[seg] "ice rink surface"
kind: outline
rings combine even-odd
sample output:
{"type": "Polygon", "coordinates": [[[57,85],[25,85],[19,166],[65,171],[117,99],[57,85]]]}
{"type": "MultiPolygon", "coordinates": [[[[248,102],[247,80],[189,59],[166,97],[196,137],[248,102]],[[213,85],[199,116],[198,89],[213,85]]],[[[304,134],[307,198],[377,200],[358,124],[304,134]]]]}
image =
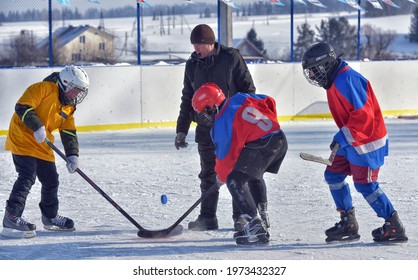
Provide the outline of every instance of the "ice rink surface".
{"type": "MultiPolygon", "coordinates": [[[[75,220],[77,231],[68,233],[56,233],[43,230],[38,207],[40,196],[40,184],[36,182],[28,198],[24,218],[38,225],[37,235],[34,239],[18,240],[1,238],[0,260],[70,260],[137,259],[200,260],[239,259],[334,260],[344,259],[381,260],[418,260],[417,236],[418,230],[416,221],[418,193],[417,179],[418,149],[418,120],[386,119],[390,142],[390,154],[380,173],[380,185],[390,198],[407,230],[409,242],[404,244],[386,245],[373,243],[370,231],[383,224],[383,220],[377,217],[360,194],[351,188],[360,228],[361,241],[345,244],[325,244],[324,231],[340,219],[323,178],[324,165],[303,161],[298,154],[303,151],[327,157],[329,153],[329,145],[336,130],[333,121],[293,122],[281,123],[288,139],[289,150],[278,175],[266,174],[271,225],[271,245],[251,249],[236,245],[232,237],[231,198],[226,186],[222,186],[218,209],[219,231],[196,232],[185,230],[180,236],[158,239],[142,239],[136,236],[137,229],[77,173],[69,174],[62,159],[57,156],[57,164],[60,175],[60,213],[75,220]]],[[[80,150],[80,169],[142,226],[148,229],[161,229],[171,226],[199,197],[199,163],[197,149],[192,131],[188,136],[189,148],[177,151],[173,144],[175,128],[148,129],[79,134],[80,150]],[[167,195],[168,201],[164,206],[160,199],[162,194],[167,195]]],[[[10,153],[0,150],[0,199],[4,206],[16,176],[10,153]]],[[[198,215],[198,207],[181,223],[184,227],[198,215]]],[[[0,146],[4,146],[5,137],[0,137],[0,146]]],[[[55,144],[62,150],[59,137],[55,144]]],[[[4,214],[3,206],[0,215],[4,214]]]]}

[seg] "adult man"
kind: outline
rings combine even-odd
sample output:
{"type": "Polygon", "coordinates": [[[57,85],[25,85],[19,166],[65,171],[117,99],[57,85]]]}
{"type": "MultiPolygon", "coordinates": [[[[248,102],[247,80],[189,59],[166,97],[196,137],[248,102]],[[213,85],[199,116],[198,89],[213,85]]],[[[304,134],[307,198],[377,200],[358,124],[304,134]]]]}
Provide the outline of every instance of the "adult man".
{"type": "Polygon", "coordinates": [[[265,244],[269,242],[269,235],[266,223],[258,216],[256,200],[246,183],[253,182],[257,185],[262,187],[262,193],[266,188],[263,178],[264,172],[277,173],[287,152],[287,141],[284,133],[281,129],[277,118],[276,105],[274,99],[268,96],[259,94],[255,95],[251,94],[238,93],[232,97],[226,98],[221,89],[215,83],[206,83],[197,90],[191,101],[195,111],[203,115],[206,120],[213,122],[211,136],[216,147],[216,170],[219,182],[226,182],[228,188],[234,201],[242,213],[241,217],[246,221],[244,227],[233,235],[237,244],[249,245],[254,244],[265,244]]]}
{"type": "Polygon", "coordinates": [[[54,137],[51,133],[58,128],[68,160],[67,168],[70,173],[74,173],[78,167],[78,143],[73,115],[76,109],[76,104],[81,103],[88,93],[89,81],[88,75],[82,68],[75,66],[67,66],[60,72],[54,72],[42,81],[29,86],[17,102],[10,124],[6,141],[5,149],[11,151],[15,167],[18,175],[6,204],[6,209],[3,221],[3,230],[2,235],[10,237],[21,237],[28,238],[36,236],[36,225],[25,221],[22,217],[28,195],[37,177],[41,184],[41,200],[39,204],[42,215],[42,221],[45,229],[55,231],[70,231],[75,230],[73,220],[69,218],[58,215],[58,192],[59,182],[55,162],[54,151],[44,142],[47,138],[53,142],[54,137]]]}
{"type": "MultiPolygon", "coordinates": [[[[207,82],[213,82],[217,84],[228,97],[233,95],[237,92],[255,93],[255,87],[250,73],[243,59],[238,50],[221,45],[215,41],[215,36],[213,31],[207,24],[199,24],[191,31],[190,40],[195,50],[189,59],[186,64],[181,101],[180,110],[177,122],[175,144],[176,149],[187,147],[186,136],[187,135],[192,121],[197,122],[195,138],[195,142],[197,142],[200,159],[201,170],[199,174],[201,193],[203,193],[216,183],[216,174],[214,170],[215,162],[214,146],[210,137],[210,127],[195,115],[191,102],[193,96],[196,90],[202,85],[207,82]]],[[[192,230],[213,230],[218,229],[218,222],[216,214],[219,194],[216,190],[206,198],[201,204],[200,214],[196,220],[189,223],[188,228],[192,230]]],[[[241,227],[238,221],[240,214],[239,210],[234,203],[233,218],[236,223],[235,227],[241,227]]],[[[266,204],[259,204],[266,208],[266,204]]]]}
{"type": "Polygon", "coordinates": [[[338,144],[339,148],[336,156],[331,166],[327,166],[324,175],[329,187],[337,209],[340,213],[341,220],[325,232],[327,242],[336,241],[347,241],[359,239],[358,228],[349,187],[345,180],[348,175],[352,175],[356,190],[360,192],[378,216],[385,220],[384,225],[372,231],[373,241],[382,242],[392,241],[399,242],[408,240],[403,226],[391,202],[379,185],[378,180],[379,169],[384,163],[384,159],[388,154],[388,135],[379,104],[369,81],[353,69],[343,60],[337,57],[331,45],[321,42],[309,47],[303,55],[302,60],[302,66],[305,77],[311,84],[326,89],[329,107],[334,120],[339,129],[335,135],[331,144],[331,148],[338,144]]]}

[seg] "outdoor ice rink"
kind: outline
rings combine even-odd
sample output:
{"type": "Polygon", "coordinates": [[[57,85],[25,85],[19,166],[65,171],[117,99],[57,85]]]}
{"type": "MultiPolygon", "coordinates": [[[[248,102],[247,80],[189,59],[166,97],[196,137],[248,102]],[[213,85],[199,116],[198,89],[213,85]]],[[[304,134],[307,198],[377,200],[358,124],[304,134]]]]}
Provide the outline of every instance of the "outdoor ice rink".
{"type": "MultiPolygon", "coordinates": [[[[417,236],[418,230],[416,221],[418,193],[417,180],[418,120],[396,119],[386,119],[390,142],[390,154],[380,173],[380,185],[390,198],[406,228],[409,242],[404,244],[384,245],[374,243],[371,234],[373,229],[382,225],[384,221],[377,217],[361,195],[352,187],[353,199],[360,228],[361,241],[345,244],[325,244],[324,231],[340,219],[323,178],[324,165],[303,161],[298,154],[303,151],[327,157],[329,153],[329,145],[336,130],[333,121],[285,122],[281,124],[289,142],[289,150],[278,175],[266,174],[271,225],[271,245],[251,249],[236,245],[232,237],[231,198],[226,186],[222,186],[218,209],[219,231],[196,232],[185,230],[181,235],[164,239],[142,239],[136,236],[137,229],[77,173],[69,174],[62,159],[56,156],[60,179],[60,214],[68,216],[75,220],[77,231],[69,233],[51,233],[42,229],[39,210],[40,186],[37,181],[29,195],[23,216],[29,221],[36,223],[38,228],[37,237],[25,240],[13,240],[0,238],[0,259],[5,260],[166,260],[389,260],[418,260],[417,236]]],[[[187,138],[189,148],[177,151],[173,144],[175,133],[174,128],[147,129],[79,134],[80,150],[80,169],[142,226],[151,229],[161,229],[169,227],[199,198],[199,163],[193,128],[187,138]],[[162,193],[167,195],[168,203],[163,205],[160,200],[162,193]]],[[[0,200],[4,206],[16,176],[10,153],[2,149],[0,153],[0,200]]],[[[187,229],[187,223],[197,217],[199,207],[181,223],[187,229]]],[[[0,146],[4,146],[5,137],[0,137],[0,146]]],[[[56,145],[62,149],[58,136],[56,145]]],[[[4,212],[4,207],[0,207],[0,217],[4,212]]]]}

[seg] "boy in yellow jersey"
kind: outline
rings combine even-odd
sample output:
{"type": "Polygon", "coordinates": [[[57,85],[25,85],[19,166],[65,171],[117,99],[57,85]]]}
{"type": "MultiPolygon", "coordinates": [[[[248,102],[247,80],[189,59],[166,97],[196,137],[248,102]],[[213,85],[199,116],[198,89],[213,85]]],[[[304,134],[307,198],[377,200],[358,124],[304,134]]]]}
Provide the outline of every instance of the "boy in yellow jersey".
{"type": "Polygon", "coordinates": [[[78,167],[78,143],[74,118],[74,114],[77,104],[81,103],[88,93],[89,79],[86,71],[77,66],[67,66],[60,72],[54,72],[42,81],[29,86],[17,102],[10,124],[5,146],[6,150],[11,151],[14,165],[18,175],[6,204],[5,214],[3,220],[2,236],[28,238],[36,236],[36,225],[25,221],[22,217],[28,194],[37,177],[41,184],[41,199],[39,205],[42,215],[42,221],[45,229],[55,231],[75,231],[73,219],[58,215],[58,188],[59,184],[57,171],[55,163],[54,151],[44,142],[47,137],[52,143],[54,139],[52,132],[58,128],[65,153],[68,158],[67,168],[70,173],[74,173],[78,167]]]}

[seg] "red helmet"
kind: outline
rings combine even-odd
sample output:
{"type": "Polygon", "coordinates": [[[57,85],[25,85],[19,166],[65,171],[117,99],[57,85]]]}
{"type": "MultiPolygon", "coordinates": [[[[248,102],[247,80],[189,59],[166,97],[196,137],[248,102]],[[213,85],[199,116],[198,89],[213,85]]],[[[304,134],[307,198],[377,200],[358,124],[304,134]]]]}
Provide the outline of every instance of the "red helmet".
{"type": "Polygon", "coordinates": [[[201,112],[206,109],[212,109],[216,106],[219,107],[221,103],[225,100],[225,96],[221,89],[214,83],[209,82],[202,85],[195,93],[192,99],[192,106],[196,112],[201,112]]]}

